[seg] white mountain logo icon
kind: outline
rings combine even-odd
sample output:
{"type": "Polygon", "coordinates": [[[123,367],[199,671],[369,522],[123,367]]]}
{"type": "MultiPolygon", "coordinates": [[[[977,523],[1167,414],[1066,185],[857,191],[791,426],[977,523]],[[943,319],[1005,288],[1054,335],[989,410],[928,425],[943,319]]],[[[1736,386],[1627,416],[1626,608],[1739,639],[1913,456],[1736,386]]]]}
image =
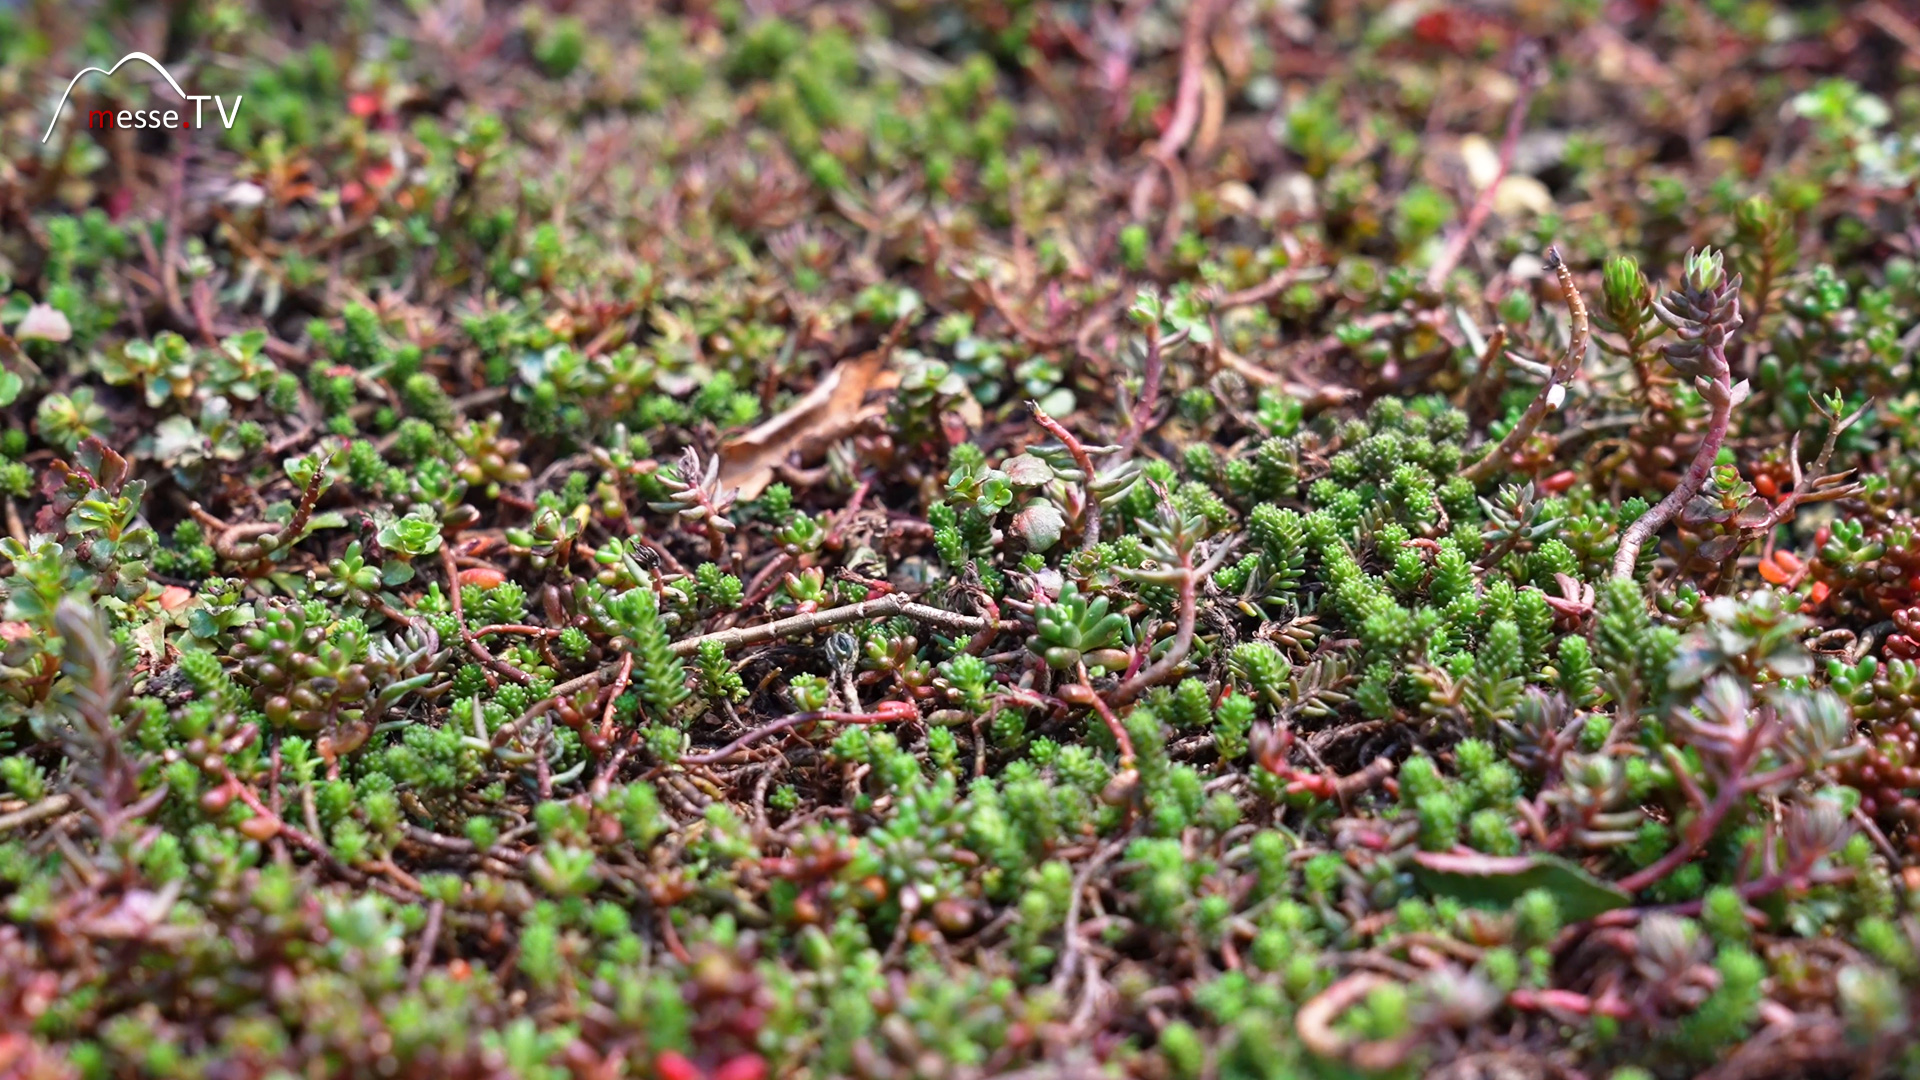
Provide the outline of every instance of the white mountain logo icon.
{"type": "Polygon", "coordinates": [[[123,56],[110,68],[88,66],[73,76],[60,97],[42,139],[43,144],[48,141],[64,110],[74,88],[81,78],[94,73],[111,76],[131,61],[141,61],[157,72],[184,102],[193,104],[193,115],[190,124],[181,110],[151,109],[96,110],[89,114],[89,128],[150,128],[170,130],[205,126],[203,119],[203,105],[210,100],[214,102],[224,128],[230,130],[236,120],[244,95],[235,95],[231,113],[220,96],[188,94],[163,64],[143,51],[132,51],[123,56]]]}

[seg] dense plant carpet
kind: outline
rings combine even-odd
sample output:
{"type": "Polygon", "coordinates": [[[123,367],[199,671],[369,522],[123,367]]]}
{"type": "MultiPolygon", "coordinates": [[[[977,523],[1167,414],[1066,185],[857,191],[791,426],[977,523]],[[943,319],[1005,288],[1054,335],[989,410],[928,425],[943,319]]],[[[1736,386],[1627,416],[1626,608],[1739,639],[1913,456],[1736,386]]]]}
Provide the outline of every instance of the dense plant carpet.
{"type": "Polygon", "coordinates": [[[42,1078],[657,1078],[1748,1077],[1920,1075],[1920,78],[1920,19],[1903,3],[857,2],[250,4],[0,3],[0,1076],[42,1078]],[[146,108],[167,89],[139,65],[56,94],[73,72],[136,48],[164,60],[192,93],[243,97],[230,128],[100,130],[89,111],[146,108]]]}

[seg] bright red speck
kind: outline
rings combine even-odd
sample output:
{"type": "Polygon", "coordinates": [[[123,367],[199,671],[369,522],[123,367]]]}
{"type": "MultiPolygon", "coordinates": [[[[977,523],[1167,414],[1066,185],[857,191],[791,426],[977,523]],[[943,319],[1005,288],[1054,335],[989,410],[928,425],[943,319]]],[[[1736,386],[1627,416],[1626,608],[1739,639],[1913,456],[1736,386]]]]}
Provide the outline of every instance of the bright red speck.
{"type": "Polygon", "coordinates": [[[758,1053],[748,1053],[731,1058],[712,1073],[713,1080],[764,1080],[768,1071],[764,1060],[758,1053]]]}
{"type": "Polygon", "coordinates": [[[656,1056],[654,1063],[654,1072],[658,1080],[700,1080],[701,1072],[688,1058],[674,1051],[664,1051],[656,1056]]]}

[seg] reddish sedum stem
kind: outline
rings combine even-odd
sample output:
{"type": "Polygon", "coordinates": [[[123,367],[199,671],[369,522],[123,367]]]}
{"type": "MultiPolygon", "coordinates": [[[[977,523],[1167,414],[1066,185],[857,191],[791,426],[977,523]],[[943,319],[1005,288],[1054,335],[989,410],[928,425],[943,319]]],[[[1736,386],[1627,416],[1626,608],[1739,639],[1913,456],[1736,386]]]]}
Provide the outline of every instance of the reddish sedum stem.
{"type": "Polygon", "coordinates": [[[1686,504],[1704,485],[1728,431],[1732,412],[1730,387],[1723,387],[1729,391],[1729,396],[1713,404],[1709,422],[1699,450],[1677,487],[1627,528],[1621,536],[1612,571],[1616,578],[1627,578],[1633,575],[1639,554],[1646,541],[1672,520],[1686,504]]]}
{"type": "Polygon", "coordinates": [[[1028,405],[1037,423],[1064,444],[1069,453],[1083,473],[1084,523],[1080,550],[1089,550],[1098,544],[1100,535],[1100,508],[1098,498],[1094,490],[1095,472],[1090,456],[1083,443],[1056,420],[1046,413],[1036,401],[1029,401],[1028,405]]]}
{"type": "Polygon", "coordinates": [[[1745,384],[1733,385],[1725,345],[1742,324],[1739,303],[1740,276],[1724,277],[1721,254],[1710,250],[1688,256],[1683,286],[1654,304],[1655,313],[1679,338],[1665,347],[1666,362],[1684,376],[1691,376],[1711,410],[1708,425],[1697,454],[1676,488],[1622,532],[1612,567],[1615,578],[1632,578],[1642,546],[1677,515],[1687,502],[1702,489],[1728,432],[1733,408],[1745,395],[1745,384]]]}

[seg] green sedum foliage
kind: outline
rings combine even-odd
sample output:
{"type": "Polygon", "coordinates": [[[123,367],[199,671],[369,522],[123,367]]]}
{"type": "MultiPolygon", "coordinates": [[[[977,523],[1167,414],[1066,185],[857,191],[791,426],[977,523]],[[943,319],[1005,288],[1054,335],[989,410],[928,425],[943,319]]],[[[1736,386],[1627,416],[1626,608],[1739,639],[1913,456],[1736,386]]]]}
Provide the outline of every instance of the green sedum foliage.
{"type": "Polygon", "coordinates": [[[1120,1080],[1470,1076],[1915,1075],[1920,1062],[1920,312],[1920,100],[1911,78],[1912,19],[1899,4],[1491,5],[967,2],[962,4],[324,5],[173,4],[143,20],[115,5],[0,4],[0,209],[0,1075],[45,1078],[355,1077],[706,1080],[1104,1075],[1120,1080]],[[164,55],[195,92],[245,100],[233,126],[109,132],[83,115],[144,100],[137,78],[89,76],[57,118],[42,91],[131,47],[164,55]]]}

